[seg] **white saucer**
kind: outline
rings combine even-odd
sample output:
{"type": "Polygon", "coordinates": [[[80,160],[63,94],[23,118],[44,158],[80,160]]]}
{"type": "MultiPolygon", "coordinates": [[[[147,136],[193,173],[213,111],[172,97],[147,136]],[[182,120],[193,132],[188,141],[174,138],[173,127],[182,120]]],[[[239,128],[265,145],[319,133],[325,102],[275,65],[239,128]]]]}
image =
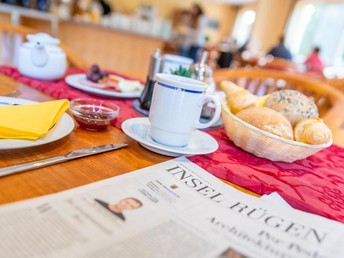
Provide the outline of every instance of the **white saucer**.
{"type": "Polygon", "coordinates": [[[148,118],[132,118],[123,122],[122,129],[126,135],[136,140],[144,147],[152,151],[163,155],[175,157],[183,155],[188,156],[204,154],[212,153],[218,149],[218,143],[213,137],[208,134],[198,130],[194,132],[188,145],[183,147],[174,147],[157,143],[151,138],[150,133],[150,123],[148,118]]]}

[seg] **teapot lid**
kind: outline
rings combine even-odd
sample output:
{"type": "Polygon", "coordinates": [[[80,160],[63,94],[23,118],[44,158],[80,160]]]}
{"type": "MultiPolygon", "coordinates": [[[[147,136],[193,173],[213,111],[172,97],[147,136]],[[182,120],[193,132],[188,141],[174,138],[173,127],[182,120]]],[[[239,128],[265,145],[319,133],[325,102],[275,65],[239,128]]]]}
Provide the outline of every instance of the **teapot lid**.
{"type": "Polygon", "coordinates": [[[46,44],[57,45],[60,43],[60,40],[49,35],[50,34],[42,33],[39,33],[35,34],[28,34],[27,36],[27,40],[30,41],[38,41],[42,42],[46,44]]]}
{"type": "Polygon", "coordinates": [[[46,49],[50,52],[63,52],[63,51],[58,45],[60,42],[60,40],[49,35],[45,33],[38,33],[36,34],[28,34],[27,36],[27,40],[29,40],[21,45],[24,46],[24,47],[32,49],[33,47],[37,46],[37,43],[45,46],[46,49]]]}

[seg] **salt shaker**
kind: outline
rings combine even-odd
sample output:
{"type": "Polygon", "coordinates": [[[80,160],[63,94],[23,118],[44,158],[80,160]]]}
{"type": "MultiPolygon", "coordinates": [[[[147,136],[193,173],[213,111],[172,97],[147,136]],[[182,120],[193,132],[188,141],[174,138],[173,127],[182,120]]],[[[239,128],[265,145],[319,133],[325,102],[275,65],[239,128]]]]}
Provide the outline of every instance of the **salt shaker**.
{"type": "Polygon", "coordinates": [[[210,94],[214,93],[215,89],[215,84],[213,78],[213,72],[211,68],[205,63],[208,56],[208,52],[204,51],[201,56],[200,61],[196,63],[190,67],[191,73],[191,77],[198,80],[202,81],[208,84],[210,86],[209,87],[205,93],[210,94]]]}

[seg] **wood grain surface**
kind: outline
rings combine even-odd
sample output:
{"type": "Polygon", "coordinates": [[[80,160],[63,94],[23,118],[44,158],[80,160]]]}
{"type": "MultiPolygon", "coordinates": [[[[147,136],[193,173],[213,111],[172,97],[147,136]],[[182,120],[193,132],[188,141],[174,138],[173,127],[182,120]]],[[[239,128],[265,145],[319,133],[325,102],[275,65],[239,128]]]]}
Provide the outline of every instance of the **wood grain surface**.
{"type": "MultiPolygon", "coordinates": [[[[139,143],[125,135],[121,130],[111,126],[107,130],[100,132],[92,132],[81,129],[75,123],[75,127],[71,134],[57,141],[47,144],[39,146],[21,149],[9,150],[0,150],[0,167],[26,162],[58,155],[63,155],[70,151],[82,148],[112,143],[126,143],[129,145],[122,149],[83,158],[51,166],[4,177],[0,178],[0,204],[16,201],[58,192],[101,180],[129,172],[169,160],[171,158],[151,152],[142,147],[139,143]]],[[[22,84],[18,82],[16,86],[20,94],[18,97],[38,101],[47,101],[52,99],[52,98],[22,84]]],[[[254,193],[239,187],[233,186],[252,195],[254,193]]]]}

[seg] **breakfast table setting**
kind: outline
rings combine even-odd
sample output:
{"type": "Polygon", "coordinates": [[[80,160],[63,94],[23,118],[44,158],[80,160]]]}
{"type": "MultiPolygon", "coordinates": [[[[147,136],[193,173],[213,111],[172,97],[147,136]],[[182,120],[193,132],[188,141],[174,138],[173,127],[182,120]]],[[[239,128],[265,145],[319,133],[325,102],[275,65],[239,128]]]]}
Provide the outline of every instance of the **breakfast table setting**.
{"type": "MultiPolygon", "coordinates": [[[[275,161],[254,155],[235,145],[229,138],[224,125],[216,126],[204,129],[200,128],[191,133],[185,144],[174,146],[168,141],[169,137],[160,132],[153,132],[150,124],[155,119],[163,120],[166,113],[175,114],[176,110],[166,111],[166,104],[170,98],[165,89],[176,87],[173,83],[175,75],[158,77],[160,93],[155,93],[165,100],[152,107],[149,119],[135,108],[133,103],[139,101],[145,82],[118,72],[107,70],[104,76],[110,78],[107,85],[113,85],[121,80],[128,84],[122,87],[136,87],[137,92],[126,93],[119,90],[102,89],[89,87],[93,75],[102,69],[95,67],[89,69],[65,68],[64,74],[50,80],[30,76],[17,67],[7,66],[0,66],[0,85],[12,85],[15,89],[6,89],[0,99],[0,113],[7,114],[5,119],[20,124],[38,124],[46,114],[42,114],[42,110],[55,110],[55,117],[46,129],[45,134],[13,139],[7,130],[5,137],[0,125],[0,168],[57,156],[63,156],[75,150],[110,144],[121,144],[120,149],[39,168],[33,168],[29,171],[0,177],[0,205],[58,192],[126,173],[172,159],[173,157],[184,156],[213,175],[249,194],[257,196],[277,192],[294,208],[339,221],[344,223],[344,149],[335,143],[305,158],[291,162],[275,161]],[[84,99],[98,103],[104,103],[104,107],[115,109],[114,116],[102,128],[90,128],[79,119],[83,119],[80,110],[73,110],[74,105],[81,105],[84,99]],[[23,119],[11,119],[14,113],[21,107],[23,119]],[[29,109],[27,104],[45,104],[39,110],[29,109]],[[80,84],[80,80],[89,80],[88,85],[80,84]],[[168,140],[165,144],[163,140],[153,140],[151,133],[158,139],[168,140]]],[[[191,119],[179,121],[177,116],[164,123],[182,124],[191,119]]],[[[180,89],[181,93],[195,93],[199,87],[180,89]]],[[[216,109],[215,120],[219,119],[221,106],[216,109]]],[[[190,83],[185,79],[181,79],[180,85],[190,83]]],[[[200,101],[192,95],[192,101],[200,101]]],[[[191,112],[192,116],[201,110],[191,112]]],[[[36,62],[43,61],[38,58],[36,62]]],[[[90,110],[86,109],[88,115],[90,110]]]]}

